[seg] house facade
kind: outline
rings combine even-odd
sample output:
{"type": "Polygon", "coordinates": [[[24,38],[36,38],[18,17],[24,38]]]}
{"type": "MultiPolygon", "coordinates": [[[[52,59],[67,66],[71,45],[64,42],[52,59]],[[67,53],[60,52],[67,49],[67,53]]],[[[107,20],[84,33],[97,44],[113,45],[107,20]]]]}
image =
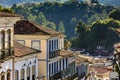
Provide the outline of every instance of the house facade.
{"type": "Polygon", "coordinates": [[[0,12],[0,75],[1,73],[0,78],[2,80],[14,80],[14,70],[13,72],[14,66],[14,60],[13,62],[14,54],[14,50],[13,39],[14,29],[14,25],[16,22],[16,21],[21,19],[21,16],[13,14],[6,13],[0,12]]]}
{"type": "Polygon", "coordinates": [[[25,46],[26,46],[30,47],[39,51],[40,51],[42,52],[38,55],[38,59],[39,65],[43,65],[37,69],[41,72],[38,73],[38,79],[44,78],[46,80],[52,80],[63,79],[68,76],[62,77],[61,75],[64,71],[65,70],[67,69],[68,65],[68,58],[60,56],[60,54],[63,50],[64,52],[64,37],[66,37],[62,34],[58,32],[52,30],[44,26],[39,26],[26,20],[21,20],[17,22],[16,21],[15,28],[15,39],[14,37],[15,41],[16,41],[24,45],[25,46]]]}
{"type": "Polygon", "coordinates": [[[74,54],[74,52],[65,50],[64,47],[64,41],[65,35],[64,35],[61,33],[50,29],[42,25],[39,26],[27,20],[22,20],[24,19],[20,16],[15,14],[5,13],[1,13],[0,11],[0,80],[59,80],[57,79],[64,80],[72,80],[78,76],[79,72],[81,72],[80,75],[82,75],[87,69],[88,68],[84,66],[83,67],[84,63],[81,63],[77,64],[76,61],[77,59],[80,63],[80,58],[79,60],[74,54]]]}
{"type": "Polygon", "coordinates": [[[37,69],[42,65],[39,65],[38,58],[38,56],[41,52],[37,50],[33,49],[29,47],[27,47],[15,41],[14,42],[14,52],[15,54],[14,55],[15,57],[13,61],[14,61],[14,80],[38,80],[39,75],[37,74],[39,74],[39,70],[37,69]]]}

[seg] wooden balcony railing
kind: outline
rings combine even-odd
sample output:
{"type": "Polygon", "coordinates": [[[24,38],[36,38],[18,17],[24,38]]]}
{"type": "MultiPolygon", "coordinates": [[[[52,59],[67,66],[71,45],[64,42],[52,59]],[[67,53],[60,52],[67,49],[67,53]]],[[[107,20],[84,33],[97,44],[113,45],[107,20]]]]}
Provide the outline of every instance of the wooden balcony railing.
{"type": "Polygon", "coordinates": [[[60,55],[60,50],[55,50],[57,51],[50,52],[49,55],[49,59],[55,58],[56,57],[60,55]]]}
{"type": "Polygon", "coordinates": [[[4,49],[0,51],[0,61],[2,61],[6,60],[6,59],[14,56],[14,48],[13,47],[9,49],[4,49]]]}

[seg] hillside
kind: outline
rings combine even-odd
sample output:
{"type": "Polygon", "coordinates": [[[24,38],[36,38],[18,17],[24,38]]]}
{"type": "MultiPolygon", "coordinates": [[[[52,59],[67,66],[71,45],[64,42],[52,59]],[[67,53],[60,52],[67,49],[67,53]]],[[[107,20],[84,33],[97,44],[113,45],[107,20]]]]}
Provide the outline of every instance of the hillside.
{"type": "Polygon", "coordinates": [[[110,11],[111,11],[115,8],[111,6],[94,5],[89,5],[84,3],[72,2],[68,2],[63,4],[57,3],[53,3],[47,2],[45,3],[28,3],[19,5],[15,5],[12,7],[15,11],[15,13],[23,15],[25,18],[31,21],[36,23],[45,25],[55,30],[61,31],[62,32],[66,34],[68,38],[72,37],[76,35],[75,31],[75,27],[80,20],[84,21],[86,24],[90,25],[93,21],[100,20],[107,18],[110,11]],[[61,28],[62,26],[62,30],[61,28]]]}
{"type": "Polygon", "coordinates": [[[99,2],[104,4],[107,5],[120,6],[120,0],[99,0],[99,2]]]}
{"type": "MultiPolygon", "coordinates": [[[[14,4],[24,3],[29,2],[39,2],[52,1],[63,2],[68,1],[70,0],[0,0],[0,4],[4,6],[12,6],[14,4]]],[[[108,5],[120,6],[120,0],[98,0],[99,2],[103,4],[108,5]]],[[[83,0],[77,0],[80,1],[85,1],[83,0]]]]}

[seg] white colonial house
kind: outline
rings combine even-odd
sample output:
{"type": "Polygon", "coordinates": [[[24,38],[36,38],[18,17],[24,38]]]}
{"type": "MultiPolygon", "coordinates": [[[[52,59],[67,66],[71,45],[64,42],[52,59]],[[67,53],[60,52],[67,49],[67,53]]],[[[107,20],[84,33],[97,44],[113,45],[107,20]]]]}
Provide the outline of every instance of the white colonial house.
{"type": "Polygon", "coordinates": [[[14,29],[14,25],[16,22],[16,21],[21,19],[21,16],[14,14],[0,12],[0,80],[14,80],[14,70],[13,72],[14,68],[14,58],[13,60],[14,56],[14,52],[13,39],[14,29]]]}

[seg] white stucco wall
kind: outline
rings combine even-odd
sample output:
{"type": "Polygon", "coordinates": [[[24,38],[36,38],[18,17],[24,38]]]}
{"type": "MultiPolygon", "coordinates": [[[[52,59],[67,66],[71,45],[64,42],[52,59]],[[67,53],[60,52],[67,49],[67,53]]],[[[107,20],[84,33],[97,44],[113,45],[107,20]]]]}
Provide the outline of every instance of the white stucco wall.
{"type": "Polygon", "coordinates": [[[30,67],[30,80],[32,80],[32,66],[35,66],[36,68],[36,80],[37,80],[38,74],[38,65],[37,58],[33,57],[26,59],[24,59],[18,58],[16,62],[15,60],[15,71],[18,70],[19,72],[19,80],[21,79],[21,70],[24,69],[25,71],[25,80],[27,80],[27,67],[30,67]]]}
{"type": "MultiPolygon", "coordinates": [[[[5,77],[5,80],[7,80],[7,71],[10,70],[11,76],[11,78],[9,79],[13,80],[12,76],[13,72],[12,69],[13,71],[13,59],[9,59],[11,60],[8,60],[3,63],[1,63],[1,67],[3,68],[0,69],[0,73],[4,72],[5,74],[4,73],[5,77]]],[[[1,79],[1,75],[0,77],[1,79]]]]}

